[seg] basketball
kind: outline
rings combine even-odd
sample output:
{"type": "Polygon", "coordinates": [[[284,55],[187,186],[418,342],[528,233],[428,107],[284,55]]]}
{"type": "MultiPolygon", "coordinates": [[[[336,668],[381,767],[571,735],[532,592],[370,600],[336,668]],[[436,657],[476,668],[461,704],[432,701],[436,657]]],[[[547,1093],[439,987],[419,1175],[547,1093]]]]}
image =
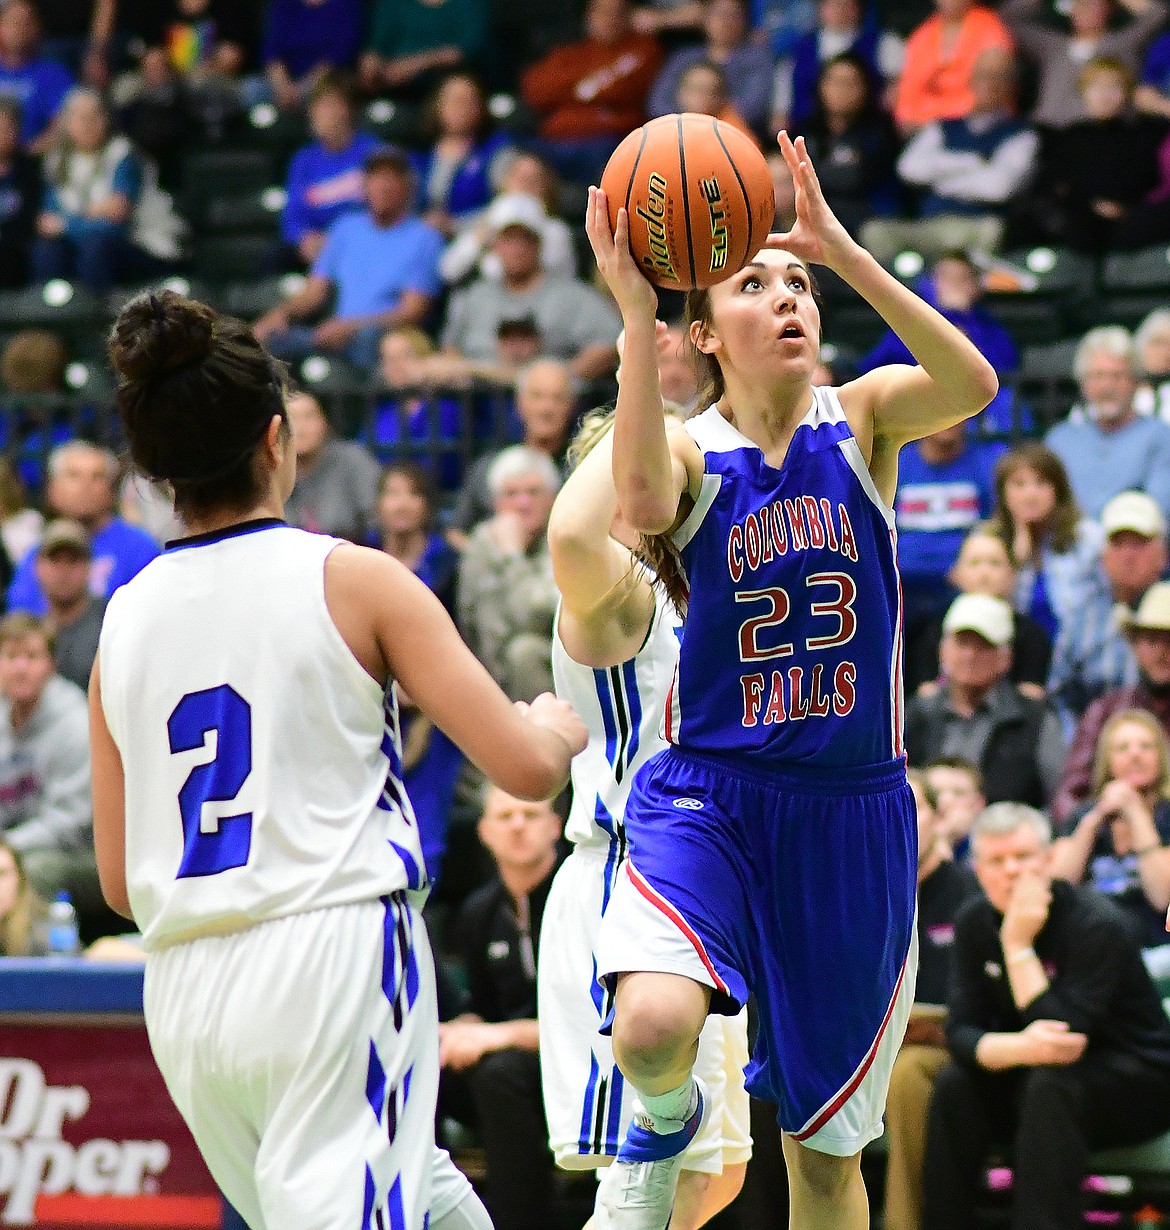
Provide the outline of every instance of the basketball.
{"type": "Polygon", "coordinates": [[[627,208],[632,256],[650,281],[666,289],[685,290],[710,286],[736,273],[762,245],[774,219],[774,188],[765,158],[751,138],[737,128],[706,114],[671,114],[650,121],[627,136],[610,157],[602,177],[611,227],[616,227],[618,208],[627,208]]]}

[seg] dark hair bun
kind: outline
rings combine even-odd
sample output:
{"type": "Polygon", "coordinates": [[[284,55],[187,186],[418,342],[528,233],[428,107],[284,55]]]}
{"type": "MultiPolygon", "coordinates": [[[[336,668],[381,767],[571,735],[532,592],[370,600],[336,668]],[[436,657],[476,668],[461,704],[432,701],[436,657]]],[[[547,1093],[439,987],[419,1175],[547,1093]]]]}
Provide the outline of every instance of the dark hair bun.
{"type": "Polygon", "coordinates": [[[204,304],[182,297],[171,290],[139,294],[122,309],[113,328],[109,343],[109,353],[113,367],[123,381],[144,385],[164,374],[208,358],[212,348],[215,312],[204,304]]]}

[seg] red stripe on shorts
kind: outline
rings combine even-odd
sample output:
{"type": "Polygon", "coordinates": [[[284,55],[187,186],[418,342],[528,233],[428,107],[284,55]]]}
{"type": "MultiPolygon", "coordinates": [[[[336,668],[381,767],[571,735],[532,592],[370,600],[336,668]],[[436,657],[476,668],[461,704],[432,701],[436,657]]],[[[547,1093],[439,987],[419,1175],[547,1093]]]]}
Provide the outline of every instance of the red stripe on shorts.
{"type": "Polygon", "coordinates": [[[634,886],[641,895],[670,919],[673,924],[680,930],[692,945],[704,966],[711,977],[717,990],[726,995],[730,995],[728,988],[717,972],[698,936],[673,906],[663,898],[638,874],[632,864],[627,862],[627,872],[634,886]]]}

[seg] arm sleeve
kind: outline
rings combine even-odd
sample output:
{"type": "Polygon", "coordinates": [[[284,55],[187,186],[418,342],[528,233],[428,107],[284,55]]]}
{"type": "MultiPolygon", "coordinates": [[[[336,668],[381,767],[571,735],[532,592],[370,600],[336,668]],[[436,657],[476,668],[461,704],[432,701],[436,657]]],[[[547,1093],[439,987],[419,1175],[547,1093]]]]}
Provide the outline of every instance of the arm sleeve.
{"type": "Polygon", "coordinates": [[[971,174],[952,181],[956,188],[961,183],[963,199],[1003,205],[1019,192],[1033,172],[1039,148],[1039,140],[1035,132],[1028,130],[1002,141],[989,160],[979,160],[982,165],[972,168],[971,174]]]}
{"type": "Polygon", "coordinates": [[[897,161],[897,174],[906,182],[921,186],[930,185],[936,177],[944,154],[941,126],[931,123],[922,129],[910,139],[897,161]]]}
{"type": "Polygon", "coordinates": [[[1043,992],[1021,1010],[1026,1023],[1042,1019],[1063,1021],[1074,1031],[1094,1036],[1105,1022],[1114,1002],[1117,983],[1127,963],[1120,959],[1120,950],[1129,943],[1120,921],[1098,917],[1092,926],[1080,930],[1075,943],[1068,944],[1069,962],[1043,992]]]}
{"type": "Polygon", "coordinates": [[[1165,515],[1170,515],[1170,428],[1164,431],[1158,431],[1150,454],[1145,489],[1146,493],[1155,500],[1165,515]]]}
{"type": "Polygon", "coordinates": [[[1167,16],[1167,8],[1162,0],[1150,0],[1148,7],[1142,12],[1129,18],[1123,26],[1107,35],[1104,41],[1105,45],[1100,54],[1119,56],[1124,59],[1139,60],[1146,47],[1165,24],[1167,16]]]}
{"type": "Polygon", "coordinates": [[[143,170],[140,161],[132,154],[128,154],[118,165],[115,170],[112,183],[113,191],[124,195],[132,202],[136,202],[142,190],[143,180],[143,170]]]}
{"type": "Polygon", "coordinates": [[[298,153],[291,162],[286,185],[286,202],[281,219],[281,230],[283,238],[291,244],[296,244],[310,228],[306,208],[306,189],[305,162],[302,154],[298,153]]]}
{"type": "Polygon", "coordinates": [[[404,287],[431,296],[437,296],[442,289],[442,280],[439,270],[439,265],[443,250],[444,239],[437,230],[428,226],[421,237],[409,266],[410,271],[404,283],[404,287]]]}
{"type": "Polygon", "coordinates": [[[991,1018],[986,993],[984,969],[977,943],[977,924],[969,909],[963,912],[956,921],[946,1028],[947,1045],[957,1061],[977,1065],[975,1054],[979,1041],[988,1030],[986,1024],[991,1018]]]}
{"type": "Polygon", "coordinates": [[[1170,35],[1163,35],[1152,44],[1146,56],[1142,69],[1141,82],[1160,89],[1170,70],[1170,35]]]}

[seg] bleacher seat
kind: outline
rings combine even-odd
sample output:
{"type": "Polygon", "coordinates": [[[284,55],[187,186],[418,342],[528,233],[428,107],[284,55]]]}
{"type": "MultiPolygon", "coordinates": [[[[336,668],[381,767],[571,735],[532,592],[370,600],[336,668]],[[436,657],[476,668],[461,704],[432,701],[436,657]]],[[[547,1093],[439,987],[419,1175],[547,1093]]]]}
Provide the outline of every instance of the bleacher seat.
{"type": "Polygon", "coordinates": [[[71,355],[75,357],[98,357],[104,353],[105,331],[107,320],[106,308],[102,299],[83,286],[60,280],[55,280],[42,285],[34,285],[15,290],[0,291],[0,318],[8,334],[27,328],[43,328],[52,330],[62,337],[71,355]]]}
{"type": "Polygon", "coordinates": [[[362,127],[371,132],[383,142],[420,148],[425,140],[422,108],[418,105],[385,99],[376,99],[367,106],[362,119],[362,127]]]}
{"type": "Polygon", "coordinates": [[[1069,339],[1044,345],[1025,347],[1022,353],[1020,370],[1013,380],[1018,398],[1032,410],[1036,430],[1039,435],[1050,426],[1064,417],[1079,398],[1079,387],[1073,372],[1073,364],[1079,339],[1069,339]]]}
{"type": "Polygon", "coordinates": [[[991,288],[983,304],[1011,333],[1020,346],[1053,343],[1082,329],[1091,314],[1096,281],[1095,265],[1090,258],[1066,249],[1036,247],[1031,249],[1005,253],[988,275],[991,288]]]}
{"type": "Polygon", "coordinates": [[[286,201],[286,193],[282,187],[271,185],[262,189],[216,197],[208,201],[203,220],[203,227],[209,232],[220,234],[260,233],[270,235],[275,234],[278,228],[280,213],[286,201]]]}
{"type": "Polygon", "coordinates": [[[1119,323],[1131,328],[1137,327],[1149,312],[1170,305],[1170,247],[1162,245],[1129,252],[1118,252],[1107,256],[1101,269],[1101,290],[1105,318],[1098,323],[1119,323]]]}
{"type": "Polygon", "coordinates": [[[216,306],[228,314],[247,320],[254,320],[275,306],[292,293],[298,284],[303,284],[303,279],[298,279],[298,275],[281,275],[283,276],[229,282],[219,287],[216,296],[216,306]]]}
{"type": "Polygon", "coordinates": [[[271,268],[273,244],[273,236],[265,234],[234,235],[202,237],[195,241],[192,258],[192,269],[195,276],[210,283],[221,284],[249,277],[262,278],[271,268]]]}
{"type": "Polygon", "coordinates": [[[204,227],[209,207],[215,202],[226,196],[259,192],[281,179],[281,168],[271,150],[240,148],[199,149],[188,154],[183,162],[181,204],[183,214],[197,231],[204,227]]]}

